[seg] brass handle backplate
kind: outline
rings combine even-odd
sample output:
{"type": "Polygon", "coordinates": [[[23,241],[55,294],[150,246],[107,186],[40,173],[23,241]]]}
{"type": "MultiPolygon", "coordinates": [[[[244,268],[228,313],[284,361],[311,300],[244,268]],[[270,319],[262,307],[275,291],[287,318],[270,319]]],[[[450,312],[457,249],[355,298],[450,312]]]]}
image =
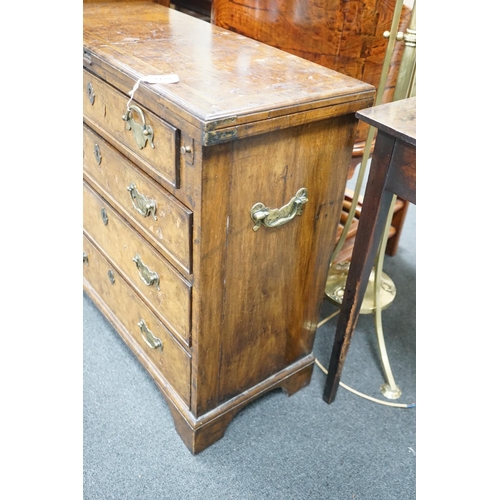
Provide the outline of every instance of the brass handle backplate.
{"type": "Polygon", "coordinates": [[[92,58],[90,52],[83,50],[83,60],[84,64],[91,65],[92,65],[92,58]]]}
{"type": "Polygon", "coordinates": [[[276,209],[267,208],[263,203],[256,203],[251,209],[250,214],[254,224],[253,230],[256,231],[263,225],[270,228],[282,226],[293,219],[297,215],[302,215],[303,207],[308,201],[307,197],[308,193],[306,188],[300,188],[296,194],[287,204],[280,208],[276,209]]]}
{"type": "Polygon", "coordinates": [[[150,270],[142,261],[140,255],[136,253],[133,259],[132,259],[136,265],[139,272],[139,275],[142,281],[148,286],[155,286],[160,291],[159,283],[160,279],[158,274],[150,270]]]}
{"type": "Polygon", "coordinates": [[[144,217],[151,215],[154,219],[154,220],[158,220],[156,214],[156,202],[153,200],[147,198],[138,191],[134,183],[131,183],[127,188],[130,194],[135,210],[144,217]]]}
{"type": "Polygon", "coordinates": [[[138,324],[141,331],[143,337],[145,341],[150,348],[155,349],[160,348],[162,351],[162,344],[161,340],[154,335],[147,327],[145,322],[142,318],[138,324]]]}
{"type": "Polygon", "coordinates": [[[132,130],[135,140],[139,148],[143,150],[149,138],[151,148],[155,148],[153,141],[154,134],[153,130],[151,126],[146,124],[145,116],[142,110],[138,107],[134,105],[130,105],[125,114],[121,117],[126,123],[126,130],[132,130]],[[135,122],[132,115],[132,110],[141,116],[142,124],[135,122]]]}

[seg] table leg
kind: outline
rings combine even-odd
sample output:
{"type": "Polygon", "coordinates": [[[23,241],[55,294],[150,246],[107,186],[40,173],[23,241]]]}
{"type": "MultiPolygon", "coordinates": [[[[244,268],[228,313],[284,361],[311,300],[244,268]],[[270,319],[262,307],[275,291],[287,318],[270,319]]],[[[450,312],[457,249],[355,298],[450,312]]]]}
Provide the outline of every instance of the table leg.
{"type": "Polygon", "coordinates": [[[385,190],[387,179],[390,173],[392,155],[395,139],[381,131],[379,131],[374,151],[365,193],[363,207],[360,218],[340,313],[337,323],[337,328],[332,350],[323,396],[324,401],[329,404],[335,399],[342,371],[352,335],[357,323],[359,312],[383,233],[393,196],[392,192],[385,190]]]}

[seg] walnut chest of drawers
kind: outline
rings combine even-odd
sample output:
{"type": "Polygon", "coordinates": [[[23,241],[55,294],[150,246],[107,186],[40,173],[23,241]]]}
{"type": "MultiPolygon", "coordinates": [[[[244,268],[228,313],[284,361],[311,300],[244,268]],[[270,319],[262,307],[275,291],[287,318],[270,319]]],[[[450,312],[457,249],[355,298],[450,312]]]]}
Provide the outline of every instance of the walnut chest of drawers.
{"type": "Polygon", "coordinates": [[[229,422],[243,406],[271,389],[280,388],[291,394],[309,383],[314,363],[312,347],[343,197],[356,124],[355,111],[372,105],[374,90],[371,86],[166,7],[150,2],[84,4],[83,89],[83,270],[85,290],[153,378],[168,403],[179,435],[194,454],[221,438],[229,422]],[[177,74],[178,83],[139,83],[131,98],[130,91],[144,76],[177,74]]]}

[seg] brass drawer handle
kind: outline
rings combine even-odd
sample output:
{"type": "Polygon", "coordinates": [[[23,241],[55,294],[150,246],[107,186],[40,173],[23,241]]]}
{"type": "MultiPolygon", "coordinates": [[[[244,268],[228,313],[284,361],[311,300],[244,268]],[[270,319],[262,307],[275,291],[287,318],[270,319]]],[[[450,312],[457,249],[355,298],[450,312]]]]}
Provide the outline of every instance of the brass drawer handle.
{"type": "Polygon", "coordinates": [[[256,203],[251,209],[250,214],[254,224],[253,230],[256,231],[263,225],[270,228],[282,226],[293,219],[297,215],[302,215],[303,207],[308,201],[307,197],[308,193],[306,188],[300,188],[295,195],[286,205],[278,209],[272,209],[267,207],[262,203],[256,203]]]}
{"type": "Polygon", "coordinates": [[[142,281],[148,286],[156,286],[157,289],[160,290],[159,283],[159,279],[160,281],[159,275],[155,272],[151,271],[142,261],[140,255],[136,253],[132,260],[136,265],[139,272],[139,275],[142,281]]]}
{"type": "Polygon", "coordinates": [[[89,263],[89,261],[88,256],[86,252],[83,252],[83,263],[88,265],[89,263]]]}
{"type": "Polygon", "coordinates": [[[135,210],[144,217],[151,215],[154,219],[154,220],[158,220],[156,213],[156,202],[153,200],[147,198],[138,191],[134,183],[131,183],[127,188],[130,194],[135,210]]]}
{"type": "Polygon", "coordinates": [[[142,334],[143,338],[148,346],[153,349],[161,348],[159,349],[162,350],[162,344],[161,340],[154,335],[147,327],[145,322],[142,318],[138,324],[142,334]]]}
{"type": "Polygon", "coordinates": [[[149,138],[151,148],[155,148],[153,141],[154,134],[153,130],[151,126],[146,124],[145,116],[142,110],[138,107],[134,105],[130,105],[125,114],[121,117],[126,123],[126,130],[132,130],[135,140],[139,148],[142,150],[145,146],[149,138]],[[142,120],[142,124],[135,122],[132,115],[132,111],[133,111],[139,114],[142,120]]]}

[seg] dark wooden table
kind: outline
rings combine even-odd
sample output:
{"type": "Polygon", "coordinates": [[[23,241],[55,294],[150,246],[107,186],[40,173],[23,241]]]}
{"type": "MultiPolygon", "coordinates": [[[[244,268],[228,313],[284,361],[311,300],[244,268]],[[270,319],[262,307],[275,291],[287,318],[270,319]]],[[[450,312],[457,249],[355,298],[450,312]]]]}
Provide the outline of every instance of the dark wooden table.
{"type": "Polygon", "coordinates": [[[359,119],[377,128],[378,132],[365,193],[363,205],[339,317],[323,397],[329,405],[335,398],[351,338],[357,323],[361,306],[382,236],[393,196],[397,195],[416,205],[416,97],[373,107],[356,113],[359,119]]]}

